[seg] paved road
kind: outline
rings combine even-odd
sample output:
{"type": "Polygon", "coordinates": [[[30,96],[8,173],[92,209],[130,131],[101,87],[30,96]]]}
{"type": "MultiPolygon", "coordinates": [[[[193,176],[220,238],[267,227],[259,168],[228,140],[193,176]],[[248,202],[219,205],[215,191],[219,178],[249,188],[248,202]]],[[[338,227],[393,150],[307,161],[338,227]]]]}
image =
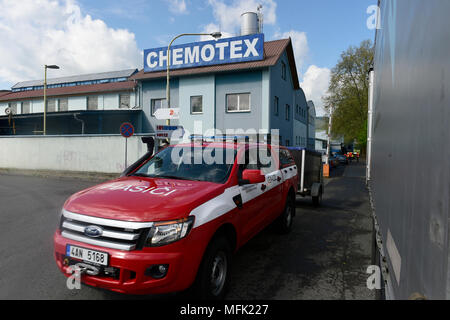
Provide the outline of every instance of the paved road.
{"type": "MultiPolygon", "coordinates": [[[[297,214],[294,224],[294,231],[286,236],[280,236],[269,227],[243,247],[235,256],[232,271],[233,282],[228,299],[374,299],[374,294],[365,288],[366,278],[365,271],[370,262],[371,225],[367,193],[364,186],[364,169],[362,165],[353,164],[333,170],[332,178],[328,179],[322,207],[314,208],[309,199],[297,198],[297,214]]],[[[65,285],[65,278],[56,267],[52,254],[52,235],[58,222],[59,211],[65,200],[72,193],[96,183],[90,181],[5,175],[0,176],[0,299],[112,299],[135,298],[84,286],[79,290],[69,291],[65,285]]],[[[156,297],[138,297],[143,298],[171,299],[183,297],[183,295],[165,295],[156,297]]]]}

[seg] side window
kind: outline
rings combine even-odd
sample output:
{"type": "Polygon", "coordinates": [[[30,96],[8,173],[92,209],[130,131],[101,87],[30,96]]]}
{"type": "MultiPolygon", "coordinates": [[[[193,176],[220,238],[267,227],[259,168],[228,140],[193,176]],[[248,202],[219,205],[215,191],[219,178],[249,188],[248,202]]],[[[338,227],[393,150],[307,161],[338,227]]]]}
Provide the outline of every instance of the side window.
{"type": "Polygon", "coordinates": [[[248,163],[241,165],[241,172],[246,169],[253,170],[261,170],[264,175],[268,174],[273,172],[277,170],[275,161],[273,159],[272,154],[270,150],[260,150],[258,155],[258,149],[253,148],[248,151],[248,163]]]}
{"type": "Polygon", "coordinates": [[[284,149],[280,149],[279,155],[280,157],[280,168],[284,168],[293,165],[293,161],[294,162],[291,155],[288,150],[284,149]]]}
{"type": "Polygon", "coordinates": [[[260,151],[259,157],[260,165],[260,169],[263,173],[264,174],[268,174],[273,172],[277,170],[275,163],[273,160],[272,154],[270,150],[267,150],[267,153],[264,149],[264,151],[260,151]]]}

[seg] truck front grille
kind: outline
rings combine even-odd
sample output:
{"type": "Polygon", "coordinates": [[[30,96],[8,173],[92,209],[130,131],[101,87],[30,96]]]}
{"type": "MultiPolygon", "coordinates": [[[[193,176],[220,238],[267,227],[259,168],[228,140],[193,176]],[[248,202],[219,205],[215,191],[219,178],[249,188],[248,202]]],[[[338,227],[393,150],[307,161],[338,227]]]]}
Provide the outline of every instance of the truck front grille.
{"type": "Polygon", "coordinates": [[[63,210],[60,226],[62,236],[69,239],[97,246],[121,250],[128,251],[134,250],[142,248],[149,231],[153,225],[152,221],[143,223],[107,219],[78,214],[63,210]],[[87,226],[92,226],[99,227],[102,231],[99,236],[89,236],[84,232],[87,226]]]}

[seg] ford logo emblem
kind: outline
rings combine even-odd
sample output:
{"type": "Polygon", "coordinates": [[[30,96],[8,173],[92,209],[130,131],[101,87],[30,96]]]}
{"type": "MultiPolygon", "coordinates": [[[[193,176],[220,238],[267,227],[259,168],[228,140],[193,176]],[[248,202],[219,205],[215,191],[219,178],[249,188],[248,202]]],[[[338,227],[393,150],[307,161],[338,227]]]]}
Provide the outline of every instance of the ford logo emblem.
{"type": "Polygon", "coordinates": [[[103,231],[103,229],[102,228],[97,226],[92,225],[90,226],[85,227],[84,232],[84,234],[90,237],[99,237],[102,235],[103,231]]]}

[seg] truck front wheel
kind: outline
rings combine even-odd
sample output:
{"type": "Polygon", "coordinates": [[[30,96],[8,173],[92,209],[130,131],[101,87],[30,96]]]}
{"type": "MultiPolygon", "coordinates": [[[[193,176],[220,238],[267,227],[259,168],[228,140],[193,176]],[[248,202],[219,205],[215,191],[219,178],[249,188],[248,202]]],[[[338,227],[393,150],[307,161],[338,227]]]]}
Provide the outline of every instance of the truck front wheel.
{"type": "Polygon", "coordinates": [[[204,300],[221,300],[224,298],[229,286],[230,280],[231,259],[232,255],[230,245],[225,237],[217,237],[211,242],[206,251],[199,269],[195,285],[194,284],[197,297],[204,300]]]}

